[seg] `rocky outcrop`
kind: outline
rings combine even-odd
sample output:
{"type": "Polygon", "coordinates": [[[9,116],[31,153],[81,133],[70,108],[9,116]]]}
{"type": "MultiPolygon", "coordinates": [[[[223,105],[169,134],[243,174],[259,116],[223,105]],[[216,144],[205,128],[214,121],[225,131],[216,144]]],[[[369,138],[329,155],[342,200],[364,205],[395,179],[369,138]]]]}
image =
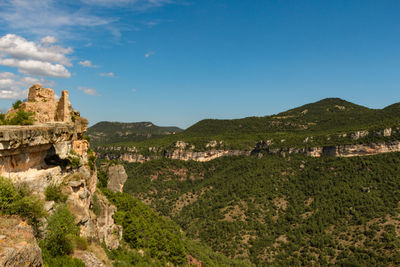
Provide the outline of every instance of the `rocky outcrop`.
{"type": "MultiPolygon", "coordinates": [[[[45,200],[45,189],[51,185],[59,186],[63,194],[67,196],[66,204],[77,219],[75,223],[80,226],[82,236],[105,243],[108,248],[118,248],[122,233],[121,227],[115,225],[112,217],[116,209],[105,198],[100,201],[101,213],[97,215],[90,209],[93,205],[97,182],[97,171],[94,163],[89,164],[88,155],[89,144],[84,137],[88,123],[86,119],[80,117],[79,112],[73,111],[68,99],[68,92],[64,90],[59,101],[54,101],[54,91],[37,85],[30,88],[28,100],[20,105],[19,109],[29,112],[34,112],[37,124],[26,126],[0,126],[0,176],[8,177],[17,185],[24,184],[36,195],[41,199],[45,200]]],[[[38,251],[24,243],[16,243],[5,250],[0,250],[6,253],[0,260],[0,266],[42,266],[41,252],[36,243],[32,241],[37,247],[38,251]],[[32,260],[27,256],[32,255],[32,260]]],[[[51,215],[56,204],[52,201],[46,201],[45,208],[51,215]]],[[[94,256],[86,253],[82,258],[98,266],[94,256]]],[[[17,111],[10,109],[9,114],[17,111]]]]}
{"type": "Polygon", "coordinates": [[[5,266],[10,267],[19,266],[36,267],[43,266],[43,262],[40,248],[39,247],[33,234],[32,228],[27,223],[16,216],[7,217],[3,216],[0,219],[0,266],[5,266]]]}
{"type": "Polygon", "coordinates": [[[9,110],[7,116],[10,116],[20,110],[33,114],[34,119],[35,123],[62,122],[72,122],[76,114],[71,105],[69,101],[69,96],[68,91],[64,90],[59,100],[57,102],[55,99],[55,94],[53,89],[47,88],[43,88],[40,84],[36,84],[29,88],[28,99],[15,109],[14,107],[9,110]]]}
{"type": "Polygon", "coordinates": [[[80,251],[74,251],[74,255],[73,256],[80,259],[84,262],[86,267],[104,267],[105,265],[98,259],[94,253],[88,251],[84,251],[78,250],[80,251]]]}
{"type": "Polygon", "coordinates": [[[114,223],[113,215],[117,210],[115,206],[111,205],[105,196],[101,194],[97,194],[98,198],[98,203],[100,206],[100,214],[98,214],[94,220],[95,224],[97,237],[99,241],[104,243],[108,249],[116,249],[119,247],[122,236],[122,227],[114,223]]]}
{"type": "Polygon", "coordinates": [[[106,173],[108,178],[107,187],[109,189],[114,192],[123,192],[123,186],[125,183],[128,177],[125,170],[123,165],[112,165],[107,167],[106,173]]]}
{"type": "Polygon", "coordinates": [[[86,140],[82,140],[83,133],[86,129],[86,125],[79,123],[70,124],[64,123],[50,123],[48,124],[26,126],[0,126],[0,175],[11,172],[18,172],[25,171],[31,168],[41,169],[47,166],[56,164],[56,160],[64,159],[68,157],[70,150],[86,159],[88,144],[86,140]]]}

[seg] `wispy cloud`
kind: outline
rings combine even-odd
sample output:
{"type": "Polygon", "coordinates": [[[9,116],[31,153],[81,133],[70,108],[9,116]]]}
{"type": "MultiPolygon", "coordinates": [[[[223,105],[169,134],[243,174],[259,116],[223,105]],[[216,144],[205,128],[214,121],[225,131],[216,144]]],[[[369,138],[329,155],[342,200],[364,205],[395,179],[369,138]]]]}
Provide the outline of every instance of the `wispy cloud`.
{"type": "Polygon", "coordinates": [[[38,83],[42,84],[44,86],[54,87],[54,82],[46,80],[42,78],[26,77],[22,77],[13,73],[9,72],[0,72],[0,99],[21,99],[27,97],[28,88],[32,85],[38,83]]]}
{"type": "Polygon", "coordinates": [[[64,48],[60,46],[50,45],[49,41],[54,43],[56,39],[50,36],[45,37],[45,42],[42,38],[42,43],[46,42],[46,45],[29,41],[24,38],[14,34],[8,34],[0,38],[0,65],[18,68],[19,72],[30,75],[50,76],[57,77],[70,77],[71,75],[65,66],[72,66],[69,59],[68,60],[67,55],[73,52],[72,48],[64,48]]]}
{"type": "Polygon", "coordinates": [[[41,36],[49,35],[53,36],[60,37],[79,35],[74,29],[79,28],[80,33],[96,27],[101,27],[107,30],[116,37],[121,36],[121,28],[117,25],[120,18],[114,12],[109,15],[105,15],[104,8],[123,8],[127,10],[141,11],[162,6],[173,2],[170,0],[83,0],[74,2],[53,0],[0,0],[0,21],[6,24],[9,30],[16,30],[25,33],[41,36]]]}
{"type": "Polygon", "coordinates": [[[79,90],[88,95],[96,96],[100,96],[100,94],[98,94],[97,90],[93,88],[85,87],[83,87],[79,86],[78,89],[79,90]]]}
{"type": "Polygon", "coordinates": [[[113,72],[109,72],[107,73],[100,73],[99,75],[103,77],[114,77],[115,76],[113,72]]]}
{"type": "Polygon", "coordinates": [[[98,66],[91,64],[93,63],[89,60],[83,60],[85,61],[80,61],[78,64],[84,67],[88,67],[91,68],[89,67],[93,68],[97,68],[98,66]]]}
{"type": "Polygon", "coordinates": [[[151,52],[147,52],[145,55],[146,58],[148,58],[156,54],[155,53],[154,51],[149,51],[151,52]]]}
{"type": "Polygon", "coordinates": [[[130,8],[136,10],[145,10],[151,8],[159,7],[174,2],[171,0],[82,0],[82,2],[87,3],[85,4],[92,5],[110,7],[125,7],[130,8]]]}

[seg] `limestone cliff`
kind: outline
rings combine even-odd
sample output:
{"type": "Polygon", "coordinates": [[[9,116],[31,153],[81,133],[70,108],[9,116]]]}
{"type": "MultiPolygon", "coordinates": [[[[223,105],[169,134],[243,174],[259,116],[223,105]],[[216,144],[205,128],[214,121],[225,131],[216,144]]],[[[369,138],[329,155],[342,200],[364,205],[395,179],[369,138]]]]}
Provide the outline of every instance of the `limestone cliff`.
{"type": "MultiPolygon", "coordinates": [[[[253,149],[249,150],[221,149],[217,149],[210,145],[205,151],[194,151],[194,146],[190,146],[186,143],[182,141],[176,142],[174,149],[168,151],[164,150],[161,154],[156,148],[149,148],[149,155],[140,154],[135,147],[117,147],[113,146],[97,148],[101,157],[111,160],[118,160],[133,163],[141,163],[155,159],[166,158],[188,161],[189,160],[204,162],[225,156],[246,156],[255,155],[262,156],[262,154],[277,154],[281,155],[292,154],[301,154],[313,157],[329,156],[340,157],[344,157],[365,156],[393,152],[400,152],[400,140],[391,140],[372,143],[353,144],[314,146],[309,145],[302,147],[276,147],[272,146],[270,140],[258,142],[253,149]],[[155,151],[157,153],[150,153],[155,151]]],[[[364,136],[369,135],[368,131],[357,131],[349,134],[353,140],[358,140],[364,136]]],[[[394,131],[392,128],[387,128],[372,134],[390,137],[394,131]]],[[[209,144],[216,144],[215,140],[209,144]]],[[[306,139],[312,141],[312,137],[306,139]]],[[[400,131],[396,129],[397,134],[400,131]]]]}
{"type": "MultiPolygon", "coordinates": [[[[105,199],[101,199],[101,205],[102,211],[97,215],[91,211],[97,186],[97,172],[94,162],[89,162],[89,155],[93,155],[89,148],[89,144],[84,135],[87,129],[87,120],[81,117],[79,112],[73,110],[68,98],[68,92],[64,90],[61,97],[58,101],[54,101],[54,90],[43,88],[39,85],[34,85],[29,90],[28,101],[22,103],[19,108],[27,112],[34,112],[35,124],[27,126],[0,126],[0,175],[9,178],[17,185],[25,184],[36,195],[45,201],[45,191],[48,186],[53,185],[60,186],[64,194],[68,196],[66,203],[76,218],[76,224],[80,225],[81,235],[100,242],[104,242],[108,248],[118,248],[122,233],[120,227],[116,226],[112,217],[116,209],[105,199]]],[[[55,201],[47,201],[44,206],[51,215],[54,208],[55,201]]],[[[10,109],[8,114],[12,114],[16,110],[10,109]]]]}

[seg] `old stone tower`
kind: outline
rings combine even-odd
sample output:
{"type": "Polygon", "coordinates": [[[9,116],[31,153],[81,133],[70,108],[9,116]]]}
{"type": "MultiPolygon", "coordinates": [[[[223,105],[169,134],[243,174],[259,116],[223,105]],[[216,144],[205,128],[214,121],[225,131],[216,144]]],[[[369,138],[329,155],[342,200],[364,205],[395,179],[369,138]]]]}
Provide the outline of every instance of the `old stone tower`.
{"type": "MultiPolygon", "coordinates": [[[[34,113],[34,117],[35,123],[64,122],[72,122],[72,118],[74,114],[72,107],[70,104],[68,91],[64,90],[59,100],[56,102],[55,97],[54,90],[49,88],[43,88],[40,84],[36,84],[29,88],[28,99],[27,101],[21,104],[20,109],[26,112],[30,112],[34,113]]],[[[16,112],[16,111],[10,108],[9,114],[16,112]]]]}

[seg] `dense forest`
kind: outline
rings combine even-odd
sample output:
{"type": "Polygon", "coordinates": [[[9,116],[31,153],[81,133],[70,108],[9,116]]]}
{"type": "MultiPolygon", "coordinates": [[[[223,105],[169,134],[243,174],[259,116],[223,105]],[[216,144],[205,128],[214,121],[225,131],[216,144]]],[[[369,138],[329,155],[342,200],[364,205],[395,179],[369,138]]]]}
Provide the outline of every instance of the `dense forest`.
{"type": "Polygon", "coordinates": [[[206,163],[177,161],[164,159],[151,161],[143,164],[125,164],[129,177],[123,190],[141,199],[161,215],[171,218],[193,239],[199,239],[209,245],[214,250],[233,258],[249,259],[256,265],[292,266],[317,264],[321,265],[338,264],[348,266],[392,266],[400,264],[399,240],[400,226],[399,208],[400,186],[400,153],[391,153],[368,157],[342,158],[310,158],[303,156],[282,157],[267,155],[261,157],[225,157],[206,163]]]}
{"type": "MultiPolygon", "coordinates": [[[[166,240],[176,240],[174,257],[165,256],[169,262],[180,264],[180,254],[185,249],[197,247],[177,240],[197,240],[211,248],[199,251],[212,251],[224,254],[227,258],[209,264],[238,266],[238,263],[227,263],[227,259],[244,260],[258,266],[340,265],[345,266],[395,266],[400,264],[400,201],[400,153],[390,153],[371,156],[347,158],[328,157],[314,158],[298,154],[271,154],[262,149],[249,156],[227,156],[204,162],[172,160],[162,156],[144,163],[123,163],[128,175],[124,188],[124,194],[108,195],[123,215],[117,215],[118,221],[126,229],[139,229],[128,211],[134,203],[140,209],[151,208],[156,215],[172,225],[162,228],[171,229],[172,236],[166,240]],[[185,237],[176,237],[180,234],[175,229],[183,229],[185,237]]],[[[233,149],[252,150],[260,140],[270,148],[312,147],[346,144],[367,144],[400,140],[400,104],[394,104],[383,109],[371,109],[336,98],[329,98],[274,115],[233,120],[202,120],[181,133],[140,141],[126,139],[121,142],[103,143],[105,147],[117,147],[112,153],[122,153],[126,151],[148,155],[152,153],[162,155],[177,148],[177,141],[185,141],[185,150],[204,151],[210,149],[233,149]]],[[[105,186],[104,175],[100,173],[100,179],[105,186]]],[[[192,250],[189,255],[202,255],[192,250]]],[[[163,255],[168,255],[168,250],[163,249],[163,255]]],[[[137,217],[148,212],[140,211],[137,217]]],[[[150,254],[162,261],[162,257],[150,254]]],[[[105,151],[100,149],[98,155],[105,151]]]]}

